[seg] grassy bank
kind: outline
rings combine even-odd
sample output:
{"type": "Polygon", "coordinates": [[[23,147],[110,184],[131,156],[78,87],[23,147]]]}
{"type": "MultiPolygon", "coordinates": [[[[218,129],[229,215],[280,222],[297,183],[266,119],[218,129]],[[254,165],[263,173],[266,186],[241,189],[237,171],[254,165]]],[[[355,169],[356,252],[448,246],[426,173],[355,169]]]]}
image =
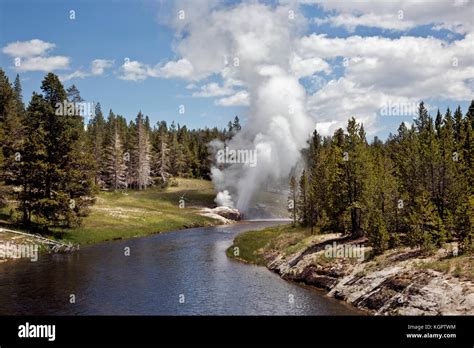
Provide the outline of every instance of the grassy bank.
{"type": "Polygon", "coordinates": [[[264,252],[274,249],[280,250],[286,254],[289,254],[310,244],[318,235],[312,236],[309,229],[297,226],[294,227],[290,224],[287,225],[280,225],[257,231],[250,231],[242,233],[235,238],[232,246],[227,249],[227,255],[232,258],[238,259],[242,261],[259,265],[265,265],[264,252]],[[234,254],[236,246],[238,249],[238,255],[234,254]]]}
{"type": "MultiPolygon", "coordinates": [[[[332,239],[338,238],[339,234],[320,234],[316,229],[312,235],[310,229],[297,226],[295,228],[290,224],[271,227],[258,231],[250,231],[242,233],[235,238],[232,246],[227,249],[227,255],[232,258],[254,264],[265,266],[267,262],[264,255],[272,252],[276,252],[286,257],[302,252],[315,245],[326,241],[332,239]],[[236,246],[238,249],[238,255],[235,254],[236,246]]],[[[369,269],[373,271],[382,269],[394,263],[393,259],[397,253],[413,255],[411,258],[419,261],[415,263],[415,268],[421,270],[434,270],[454,277],[474,280],[474,256],[470,255],[462,255],[455,257],[451,255],[446,256],[446,250],[450,250],[451,246],[445,246],[445,250],[441,250],[433,255],[424,255],[417,252],[417,249],[411,249],[407,247],[403,247],[396,250],[387,250],[384,254],[371,257],[371,247],[366,247],[366,258],[371,260],[367,264],[369,269]]],[[[318,258],[318,262],[323,263],[337,263],[338,259],[328,259],[323,256],[318,258]]]]}
{"type": "Polygon", "coordinates": [[[236,237],[233,244],[227,251],[227,256],[243,261],[265,266],[287,280],[308,285],[327,291],[329,296],[345,301],[366,312],[379,315],[474,315],[474,272],[474,256],[470,255],[453,256],[453,243],[448,243],[434,253],[425,253],[421,250],[404,246],[387,250],[383,254],[374,256],[370,246],[364,245],[368,241],[364,238],[356,239],[342,238],[340,234],[311,234],[309,229],[287,225],[282,225],[261,230],[245,232],[236,237]],[[362,248],[363,253],[361,257],[338,252],[353,248],[362,248]],[[326,254],[326,246],[337,244],[338,254],[326,254]]]}
{"type": "Polygon", "coordinates": [[[178,179],[178,186],[161,189],[156,187],[141,191],[111,192],[100,192],[97,197],[96,204],[91,207],[91,212],[83,221],[81,226],[73,229],[53,229],[55,239],[81,244],[91,244],[109,240],[132,238],[167,231],[192,227],[215,225],[217,221],[196,214],[199,207],[212,206],[215,195],[211,182],[203,180],[191,179],[178,179]],[[185,208],[179,208],[180,197],[184,197],[185,208]]]}

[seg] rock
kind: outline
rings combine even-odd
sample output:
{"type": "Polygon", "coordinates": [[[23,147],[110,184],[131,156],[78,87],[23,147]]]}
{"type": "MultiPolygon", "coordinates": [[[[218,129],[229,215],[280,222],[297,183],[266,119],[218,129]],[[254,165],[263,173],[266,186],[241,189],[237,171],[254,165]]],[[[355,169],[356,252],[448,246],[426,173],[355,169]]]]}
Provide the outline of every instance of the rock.
{"type": "Polygon", "coordinates": [[[371,310],[378,310],[388,303],[391,298],[395,296],[396,291],[385,287],[382,287],[372,293],[368,296],[360,300],[355,302],[354,304],[359,307],[364,307],[371,310]]]}
{"type": "Polygon", "coordinates": [[[217,214],[227,219],[237,221],[241,219],[241,215],[239,211],[236,209],[223,206],[222,206],[211,209],[213,213],[217,214]]]}
{"type": "MultiPolygon", "coordinates": [[[[418,250],[411,250],[407,247],[402,249],[391,250],[377,260],[368,261],[350,260],[342,258],[335,258],[329,259],[324,257],[324,251],[317,247],[320,243],[299,250],[287,256],[283,250],[273,249],[266,252],[267,268],[278,274],[284,279],[291,281],[303,283],[327,290],[329,296],[345,301],[364,311],[377,315],[474,315],[474,283],[467,278],[457,277],[430,269],[420,269],[418,263],[425,260],[418,250]]],[[[440,257],[436,255],[435,260],[440,257]]]]}
{"type": "Polygon", "coordinates": [[[319,288],[324,289],[327,291],[331,290],[334,286],[336,284],[337,280],[333,278],[328,276],[318,275],[313,273],[304,280],[306,284],[315,286],[319,288]]]}
{"type": "Polygon", "coordinates": [[[214,208],[203,208],[200,213],[200,215],[212,218],[220,221],[225,224],[229,224],[241,219],[241,213],[236,209],[223,206],[214,208]]]}
{"type": "Polygon", "coordinates": [[[346,301],[347,298],[346,297],[343,293],[338,290],[336,290],[335,292],[334,290],[333,297],[339,300],[346,301]]]}

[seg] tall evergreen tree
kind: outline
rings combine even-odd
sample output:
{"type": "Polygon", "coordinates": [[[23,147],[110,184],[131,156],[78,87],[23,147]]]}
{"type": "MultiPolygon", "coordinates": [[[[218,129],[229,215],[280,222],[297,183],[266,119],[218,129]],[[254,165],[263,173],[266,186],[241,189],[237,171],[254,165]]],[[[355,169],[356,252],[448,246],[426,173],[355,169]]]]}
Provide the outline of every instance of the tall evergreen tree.
{"type": "Polygon", "coordinates": [[[79,224],[82,218],[87,212],[87,207],[93,203],[93,185],[90,176],[89,159],[84,147],[83,120],[79,115],[62,115],[57,113],[57,107],[67,101],[66,93],[59,79],[55,74],[49,73],[44,79],[41,86],[44,96],[34,94],[28,110],[28,122],[25,122],[26,137],[21,154],[20,176],[11,183],[21,187],[19,208],[23,214],[23,221],[29,225],[33,223],[46,229],[51,226],[70,226],[79,224]]]}
{"type": "Polygon", "coordinates": [[[147,130],[143,122],[143,116],[140,111],[136,119],[136,144],[134,156],[136,157],[136,161],[134,171],[134,178],[137,188],[141,190],[151,185],[152,184],[151,173],[151,146],[147,130]]]}
{"type": "Polygon", "coordinates": [[[115,190],[123,189],[127,188],[126,172],[127,168],[125,161],[123,146],[117,122],[115,118],[111,119],[109,114],[109,120],[112,124],[109,131],[112,131],[112,136],[106,150],[106,175],[105,179],[109,187],[115,190]]]}
{"type": "Polygon", "coordinates": [[[291,176],[290,182],[289,185],[289,194],[288,198],[289,204],[288,208],[291,214],[291,218],[292,220],[293,226],[295,226],[297,221],[297,202],[298,196],[297,198],[298,185],[296,180],[294,176],[291,176]]]}
{"type": "Polygon", "coordinates": [[[91,151],[94,160],[93,162],[95,175],[94,176],[94,181],[96,185],[100,186],[104,186],[103,174],[105,170],[103,167],[104,151],[105,147],[106,123],[102,112],[100,103],[96,103],[95,108],[94,117],[90,120],[89,125],[87,128],[88,146],[91,151]]]}
{"type": "Polygon", "coordinates": [[[302,226],[307,226],[309,223],[309,207],[308,203],[309,199],[309,194],[308,179],[307,174],[304,169],[301,175],[298,186],[298,198],[297,205],[298,217],[299,221],[302,226]]]}
{"type": "Polygon", "coordinates": [[[14,88],[13,86],[14,92],[15,100],[18,116],[23,117],[24,116],[25,108],[23,101],[23,97],[22,90],[21,82],[19,74],[17,74],[14,83],[14,88]]]}

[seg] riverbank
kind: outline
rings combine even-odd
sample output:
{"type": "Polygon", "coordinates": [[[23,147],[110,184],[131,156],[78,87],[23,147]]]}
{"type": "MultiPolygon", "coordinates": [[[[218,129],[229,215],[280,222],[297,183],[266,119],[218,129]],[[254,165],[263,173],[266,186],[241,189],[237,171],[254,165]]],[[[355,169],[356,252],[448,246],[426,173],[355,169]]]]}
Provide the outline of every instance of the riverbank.
{"type": "MultiPolygon", "coordinates": [[[[153,187],[143,191],[105,192],[99,193],[89,215],[85,217],[80,227],[68,229],[53,229],[50,237],[55,240],[82,245],[93,244],[105,241],[133,238],[169,231],[222,224],[222,220],[215,219],[201,215],[201,208],[213,206],[215,194],[211,182],[205,180],[177,178],[177,186],[171,186],[164,189],[153,187]]],[[[11,240],[11,236],[0,233],[0,243],[4,240],[11,240]]],[[[7,228],[16,229],[4,220],[2,226],[7,228]]],[[[11,207],[6,207],[4,211],[4,216],[11,207]]]]}
{"type": "Polygon", "coordinates": [[[371,248],[366,246],[366,239],[349,240],[338,234],[311,234],[309,229],[287,225],[282,225],[259,231],[248,231],[236,237],[233,244],[227,251],[228,256],[242,261],[265,266],[287,280],[302,283],[326,290],[329,296],[348,302],[358,308],[375,315],[474,315],[474,256],[453,256],[451,244],[431,255],[424,255],[420,250],[403,247],[390,250],[381,255],[371,256],[371,248]],[[354,250],[352,256],[344,252],[354,250]]]}

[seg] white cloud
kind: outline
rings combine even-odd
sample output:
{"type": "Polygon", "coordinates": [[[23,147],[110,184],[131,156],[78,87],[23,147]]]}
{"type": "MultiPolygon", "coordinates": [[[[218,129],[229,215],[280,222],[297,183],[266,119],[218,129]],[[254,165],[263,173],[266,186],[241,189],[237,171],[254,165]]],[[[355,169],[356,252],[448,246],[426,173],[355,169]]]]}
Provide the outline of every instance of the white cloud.
{"type": "Polygon", "coordinates": [[[77,70],[72,73],[59,76],[60,80],[64,82],[69,80],[78,78],[82,79],[87,77],[91,75],[90,74],[86,72],[79,70],[77,70]]]}
{"type": "Polygon", "coordinates": [[[452,100],[470,100],[474,92],[472,82],[474,78],[474,68],[471,45],[472,39],[470,33],[463,39],[449,43],[434,38],[406,37],[395,39],[380,37],[367,37],[353,36],[345,38],[329,38],[324,35],[313,34],[300,40],[299,52],[303,57],[314,56],[329,59],[344,57],[347,63],[343,77],[332,81],[308,97],[307,108],[311,115],[324,124],[322,130],[328,134],[345,125],[349,117],[354,116],[364,122],[366,128],[369,132],[377,130],[376,121],[382,105],[389,103],[417,103],[424,99],[433,98],[452,100]]]}
{"type": "Polygon", "coordinates": [[[72,73],[58,76],[62,81],[66,81],[79,78],[82,79],[92,76],[102,76],[106,69],[107,69],[114,65],[114,61],[112,60],[100,59],[96,59],[91,62],[91,68],[90,73],[82,70],[77,70],[72,73]]]}
{"type": "Polygon", "coordinates": [[[323,72],[327,74],[331,73],[331,68],[329,64],[322,59],[318,57],[312,57],[305,59],[302,58],[295,53],[290,60],[290,65],[292,73],[299,78],[304,77],[308,77],[313,75],[318,72],[323,72]]]}
{"type": "Polygon", "coordinates": [[[23,58],[26,57],[41,56],[45,54],[49,50],[55,47],[55,44],[47,42],[37,39],[33,39],[29,41],[19,41],[13,42],[9,44],[2,49],[3,53],[4,53],[12,57],[19,57],[23,58]]]}
{"type": "Polygon", "coordinates": [[[195,97],[218,97],[230,95],[234,93],[235,91],[230,87],[225,85],[221,86],[217,83],[210,83],[204,85],[200,87],[199,91],[193,92],[192,96],[195,97]]]}
{"type": "Polygon", "coordinates": [[[15,67],[17,70],[22,72],[31,71],[39,71],[50,72],[55,70],[64,69],[68,69],[70,61],[69,57],[61,56],[56,56],[44,57],[38,56],[36,57],[28,57],[24,59],[21,59],[20,65],[15,67]]]}
{"type": "Polygon", "coordinates": [[[470,0],[430,1],[392,0],[337,1],[325,0],[300,0],[300,2],[308,4],[320,4],[325,11],[336,11],[336,15],[331,15],[323,21],[327,21],[334,25],[346,27],[351,30],[360,25],[379,28],[397,30],[405,30],[421,25],[428,25],[430,24],[460,33],[465,33],[472,32],[474,27],[473,18],[474,2],[470,0]]]}
{"type": "Polygon", "coordinates": [[[157,77],[157,70],[143,63],[136,61],[128,61],[123,64],[120,69],[120,73],[119,78],[124,80],[135,81],[140,81],[144,80],[149,77],[157,77]]]}
{"type": "Polygon", "coordinates": [[[159,69],[159,73],[160,77],[169,78],[182,78],[186,79],[191,77],[193,73],[193,65],[186,59],[179,59],[181,60],[167,62],[164,66],[159,69]]]}
{"type": "Polygon", "coordinates": [[[113,60],[100,59],[96,59],[92,61],[91,68],[91,74],[96,76],[101,75],[103,74],[105,70],[113,66],[114,62],[113,60]]]}
{"type": "Polygon", "coordinates": [[[343,77],[339,79],[331,81],[323,88],[313,95],[309,97],[307,105],[308,111],[317,118],[317,129],[324,135],[332,135],[337,128],[345,128],[347,121],[350,117],[355,117],[358,121],[363,122],[366,130],[373,131],[376,123],[377,114],[383,105],[390,97],[381,92],[376,91],[372,89],[361,88],[354,82],[343,77]]]}
{"type": "Polygon", "coordinates": [[[342,57],[346,58],[345,78],[356,83],[360,89],[369,88],[388,94],[421,98],[440,98],[460,100],[470,99],[473,93],[469,80],[474,78],[474,67],[472,53],[472,38],[470,33],[463,39],[449,43],[435,38],[409,37],[402,37],[398,39],[393,39],[381,37],[369,37],[353,36],[346,38],[329,38],[323,34],[318,35],[314,34],[300,39],[299,53],[303,56],[315,56],[327,59],[342,57]]]}
{"type": "Polygon", "coordinates": [[[55,44],[36,39],[33,39],[29,41],[18,41],[9,44],[2,49],[3,53],[15,58],[15,69],[22,72],[31,71],[41,71],[48,72],[60,69],[68,69],[70,61],[69,57],[63,56],[48,56],[49,50],[55,47],[55,44]]]}
{"type": "Polygon", "coordinates": [[[132,61],[126,62],[121,66],[119,78],[124,80],[137,81],[141,81],[147,79],[148,77],[163,78],[169,79],[174,78],[192,79],[193,67],[189,61],[185,59],[181,59],[177,61],[170,61],[163,65],[158,64],[153,67],[144,63],[137,61],[132,61]]]}
{"type": "Polygon", "coordinates": [[[400,20],[397,13],[389,14],[384,14],[378,15],[371,13],[360,15],[356,15],[348,13],[344,13],[336,16],[329,16],[324,19],[318,18],[314,19],[317,24],[329,23],[334,26],[343,27],[352,32],[359,26],[377,27],[379,28],[393,30],[406,30],[415,26],[415,22],[406,20],[400,20]]]}
{"type": "Polygon", "coordinates": [[[215,104],[221,106],[248,106],[249,104],[249,95],[247,91],[240,91],[229,97],[222,98],[215,101],[215,104]]]}

